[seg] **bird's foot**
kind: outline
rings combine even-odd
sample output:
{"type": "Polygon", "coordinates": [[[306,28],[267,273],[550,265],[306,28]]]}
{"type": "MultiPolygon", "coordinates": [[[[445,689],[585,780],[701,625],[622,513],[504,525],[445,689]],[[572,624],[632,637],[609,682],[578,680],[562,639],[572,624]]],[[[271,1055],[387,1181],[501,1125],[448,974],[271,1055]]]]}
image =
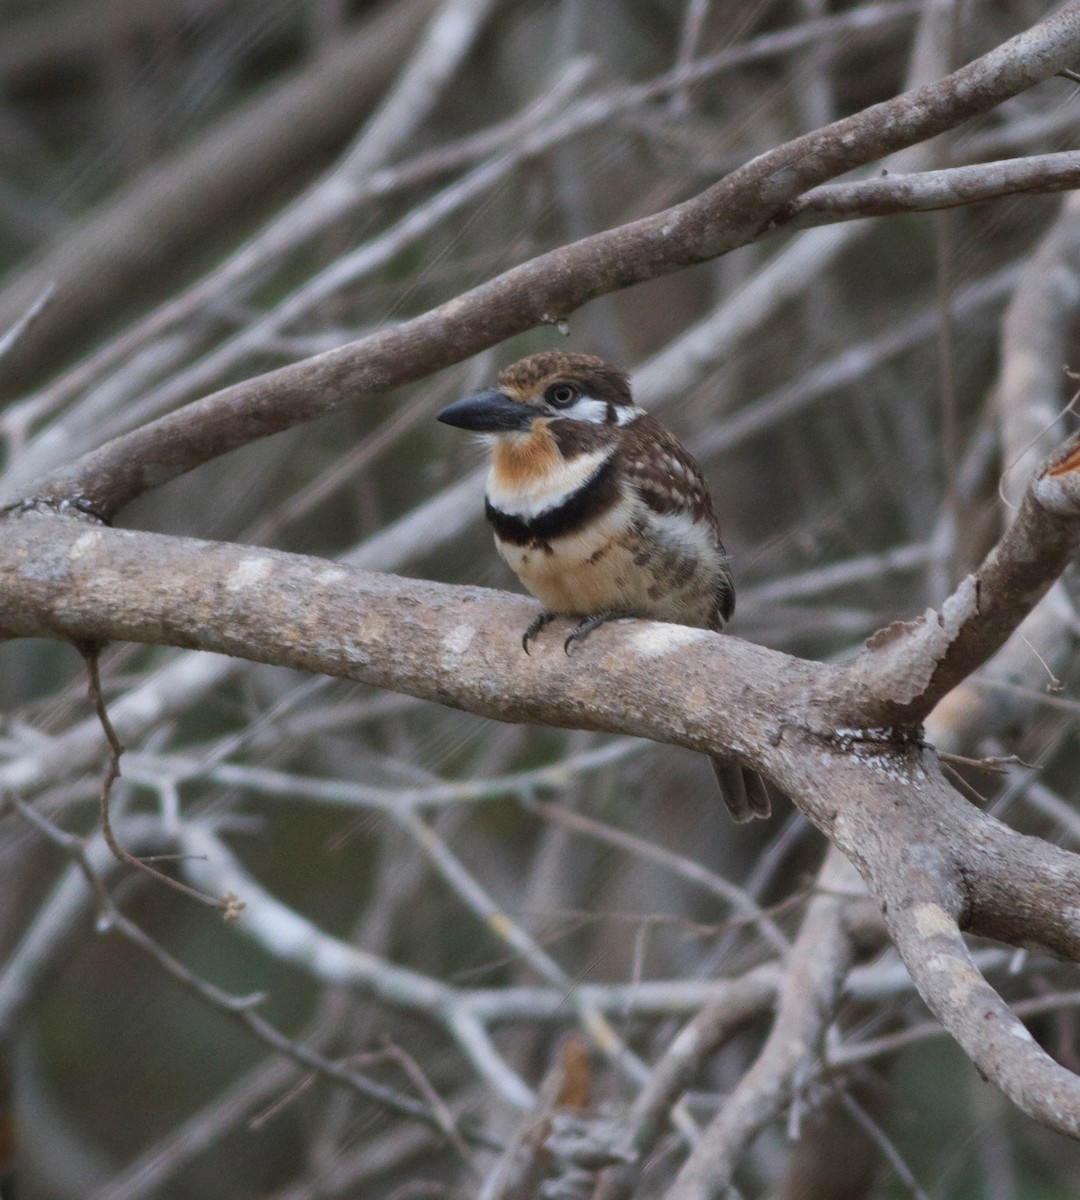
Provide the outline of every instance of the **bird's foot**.
{"type": "Polygon", "coordinates": [[[603,624],[624,617],[625,613],[612,611],[599,613],[582,618],[575,630],[571,632],[564,642],[564,652],[569,655],[571,644],[587,637],[590,633],[603,624]]]}
{"type": "Polygon", "coordinates": [[[523,649],[529,654],[529,643],[550,623],[557,618],[559,614],[545,610],[540,613],[529,625],[523,635],[522,640],[523,649]]]}

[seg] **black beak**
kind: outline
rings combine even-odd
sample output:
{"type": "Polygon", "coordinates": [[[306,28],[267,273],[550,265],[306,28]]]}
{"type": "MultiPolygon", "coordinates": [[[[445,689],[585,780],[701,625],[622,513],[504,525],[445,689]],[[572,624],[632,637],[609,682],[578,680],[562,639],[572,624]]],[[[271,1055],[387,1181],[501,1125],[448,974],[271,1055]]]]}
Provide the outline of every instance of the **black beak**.
{"type": "Polygon", "coordinates": [[[528,430],[536,413],[526,405],[512,400],[498,389],[489,389],[477,394],[457,401],[442,409],[437,415],[438,421],[460,428],[473,431],[493,433],[528,430]]]}

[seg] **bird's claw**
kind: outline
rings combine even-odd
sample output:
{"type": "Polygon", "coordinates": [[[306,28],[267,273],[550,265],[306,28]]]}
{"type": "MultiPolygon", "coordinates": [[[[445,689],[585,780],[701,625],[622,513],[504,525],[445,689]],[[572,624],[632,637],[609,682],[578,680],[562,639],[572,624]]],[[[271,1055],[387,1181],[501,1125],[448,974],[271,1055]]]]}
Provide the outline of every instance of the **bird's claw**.
{"type": "Polygon", "coordinates": [[[624,614],[607,612],[584,617],[578,625],[567,637],[564,642],[564,652],[569,656],[571,644],[585,638],[593,631],[601,625],[609,621],[617,619],[624,614]]]}
{"type": "MultiPolygon", "coordinates": [[[[577,626],[567,637],[564,642],[564,652],[569,655],[571,644],[584,638],[601,625],[609,621],[618,619],[626,614],[615,612],[605,612],[582,617],[577,626]]],[[[544,610],[528,626],[522,637],[522,647],[529,654],[529,643],[550,623],[558,618],[560,614],[544,610]]]]}
{"type": "Polygon", "coordinates": [[[529,642],[539,634],[547,624],[556,619],[558,614],[544,610],[529,625],[522,636],[522,645],[525,652],[529,655],[529,642]]]}

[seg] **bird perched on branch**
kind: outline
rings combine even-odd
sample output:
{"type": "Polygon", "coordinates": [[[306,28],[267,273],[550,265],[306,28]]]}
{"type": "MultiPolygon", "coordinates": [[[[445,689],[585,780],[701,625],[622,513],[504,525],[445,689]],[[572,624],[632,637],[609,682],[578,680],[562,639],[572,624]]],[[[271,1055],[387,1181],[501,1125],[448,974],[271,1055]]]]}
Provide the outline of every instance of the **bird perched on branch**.
{"type": "MultiPolygon", "coordinates": [[[[523,634],[523,648],[557,616],[579,616],[581,621],[565,640],[565,650],[607,620],[640,616],[718,631],[733,613],[735,598],[731,574],[706,484],[694,459],[670,432],[634,403],[627,374],[595,356],[548,350],[525,358],[501,371],[496,387],[448,405],[437,416],[443,423],[486,435],[492,457],[486,490],[486,511],[499,553],[545,608],[523,634]]],[[[761,777],[732,763],[711,758],[722,795],[736,822],[770,815],[769,797],[761,777]]]]}

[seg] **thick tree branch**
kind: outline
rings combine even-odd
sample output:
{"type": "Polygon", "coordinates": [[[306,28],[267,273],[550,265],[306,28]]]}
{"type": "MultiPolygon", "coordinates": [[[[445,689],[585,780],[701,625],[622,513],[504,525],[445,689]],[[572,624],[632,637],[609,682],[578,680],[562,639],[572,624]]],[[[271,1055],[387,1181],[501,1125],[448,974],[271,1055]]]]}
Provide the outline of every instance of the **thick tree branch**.
{"type": "MultiPolygon", "coordinates": [[[[1062,366],[1069,362],[1074,328],[1080,306],[1080,194],[1069,197],[1022,272],[1003,318],[1000,375],[993,392],[1004,468],[999,486],[1001,497],[1011,512],[1018,512],[1029,482],[1066,431],[1067,393],[1074,388],[1062,366]]],[[[963,753],[988,736],[1014,729],[1030,720],[1035,689],[1040,690],[1072,661],[1077,632],[1075,607],[1065,583],[1059,580],[983,671],[952,691],[927,722],[936,745],[963,753]],[[1018,692],[986,691],[985,683],[1020,687],[1018,692]]]]}
{"type": "MultiPolygon", "coordinates": [[[[885,677],[860,662],[851,671],[795,658],[710,632],[639,621],[601,630],[578,654],[565,655],[558,637],[543,639],[530,657],[520,653],[520,633],[534,607],[521,597],[353,571],[325,561],[243,547],[103,528],[87,519],[30,512],[9,516],[0,553],[0,588],[5,596],[0,635],[170,643],[337,675],[445,703],[494,718],[619,731],[723,753],[761,771],[790,795],[859,869],[879,903],[926,1000],[981,1067],[1029,1112],[1053,1127],[1080,1135],[1080,1081],[1053,1064],[1032,1042],[1019,1052],[1018,1025],[980,977],[971,984],[982,1008],[956,1004],[933,954],[943,935],[959,946],[959,928],[1080,959],[1080,858],[1014,832],[966,804],[943,780],[932,751],[912,736],[896,738],[878,727],[884,695],[870,686],[885,677]],[[916,906],[933,905],[933,928],[911,916],[916,906]],[[976,1011],[994,1011],[995,1020],[977,1022],[976,1011]],[[1049,1082],[1045,1101],[1037,1083],[1044,1074],[1049,1082]],[[858,697],[868,719],[859,722],[858,697]]],[[[985,587],[966,581],[947,607],[960,608],[973,592],[993,637],[981,635],[978,621],[944,622],[955,633],[956,651],[915,628],[902,664],[927,687],[989,652],[1045,588],[1039,582],[1063,556],[1079,511],[1072,477],[1080,455],[1073,441],[1037,477],[1024,503],[1029,513],[992,553],[978,575],[985,587]]]]}
{"type": "Polygon", "coordinates": [[[40,481],[33,495],[50,503],[76,503],[108,519],[135,497],[227,451],[332,411],[362,395],[386,391],[461,360],[516,333],[567,316],[590,299],[721,255],[762,235],[777,212],[808,188],[949,129],[1050,77],[1080,56],[1080,4],[1073,4],[946,78],[865,110],[755,158],[696,197],[667,210],[544,254],[398,327],[226,389],[115,441],[40,481]]]}
{"type": "Polygon", "coordinates": [[[849,702],[861,721],[884,726],[919,724],[945,695],[1000,648],[1059,576],[1080,544],[1080,440],[1073,438],[1046,462],[1031,483],[1013,523],[979,568],[965,579],[938,612],[930,611],[914,622],[898,623],[877,634],[852,666],[848,693],[835,698],[841,713],[849,702]]]}
{"type": "MultiPolygon", "coordinates": [[[[548,1190],[583,1191],[582,1174],[607,1170],[595,1200],[666,1188],[685,1162],[675,1195],[720,1200],[764,1129],[843,1102],[853,1064],[905,1044],[902,1030],[862,1045],[846,996],[912,1018],[916,990],[984,1076],[1041,1124],[1080,1138],[1080,1069],[1028,1037],[1015,966],[1035,987],[1058,971],[1039,950],[1080,963],[1080,858],[1054,844],[1065,804],[1009,808],[1035,772],[1025,767],[985,811],[966,802],[944,752],[1020,754],[1047,767],[1071,712],[1022,732],[980,703],[988,678],[1043,689],[1032,664],[1068,681],[1068,566],[1080,526],[1080,438],[1036,471],[1073,417],[1060,392],[1070,326],[1069,237],[1047,239],[1011,303],[1000,389],[969,440],[945,437],[949,499],[909,481],[941,477],[933,382],[911,359],[873,369],[980,309],[999,310],[1036,235],[1019,213],[1007,239],[983,239],[985,278],[961,292],[949,261],[961,247],[942,221],[902,247],[905,285],[897,292],[879,270],[843,275],[858,239],[880,237],[884,270],[897,243],[865,216],[917,211],[1078,184],[1078,153],[922,171],[975,156],[945,137],[874,158],[878,149],[936,129],[1049,72],[1048,54],[1080,66],[1080,2],[974,67],[773,151],[776,142],[881,98],[881,70],[911,90],[948,72],[962,19],[948,5],[889,0],[819,20],[825,0],[798,0],[799,23],[687,63],[692,36],[663,56],[675,70],[563,106],[518,73],[538,25],[491,0],[444,0],[420,8],[495,23],[476,53],[493,85],[487,120],[533,102],[517,120],[460,138],[478,114],[454,93],[424,116],[475,32],[456,24],[456,53],[443,55],[434,26],[392,93],[391,137],[381,116],[359,143],[388,169],[356,176],[347,157],[214,274],[15,408],[0,430],[8,455],[0,491],[0,639],[40,635],[53,646],[9,645],[6,689],[17,704],[89,639],[204,648],[177,656],[119,644],[103,654],[101,702],[125,747],[123,800],[141,814],[123,828],[165,838],[189,880],[242,898],[241,919],[211,935],[324,995],[325,1025],[292,1044],[294,1060],[348,1084],[374,1021],[421,1034],[427,1120],[452,1133],[444,1105],[468,1107],[497,1138],[514,1108],[531,1112],[498,1167],[456,1180],[460,1189],[534,1194],[508,1168],[559,1162],[548,1190]],[[519,596],[362,574],[417,559],[457,572],[440,549],[481,519],[480,472],[429,456],[417,418],[435,398],[420,392],[385,420],[376,394],[638,278],[654,280],[647,293],[600,302],[573,318],[576,338],[637,367],[634,394],[647,409],[678,401],[677,428],[697,456],[767,432],[760,456],[726,460],[714,492],[743,585],[737,634],[828,660],[821,664],[689,628],[626,621],[605,627],[567,657],[557,626],[526,659],[518,637],[536,608],[519,596]],[[359,400],[357,448],[305,439],[319,477],[291,500],[282,495],[307,470],[203,471],[221,534],[261,544],[338,547],[338,562],[110,529],[110,520],[131,497],[264,434],[337,410],[337,426],[359,400]],[[710,792],[678,786],[698,755],[649,751],[633,734],[727,756],[762,772],[796,803],[752,868],[744,858],[770,830],[731,831],[710,792]],[[533,1106],[551,1038],[578,1024],[598,1098],[627,1067],[635,1096],[615,1118],[533,1106]],[[296,846],[254,864],[242,838],[289,836],[298,803],[347,855],[319,873],[335,907],[293,890],[296,846]],[[715,271],[659,276],[776,231],[784,245],[763,267],[738,253],[715,271]],[[540,249],[606,226],[609,231],[531,261],[414,320],[412,314],[540,249]],[[831,841],[825,877],[779,876],[820,830],[831,841]],[[715,72],[780,46],[806,52],[736,76],[717,104],[715,72]],[[601,739],[479,724],[467,715],[631,734],[601,739]],[[207,397],[224,383],[360,335],[377,335],[207,397]],[[695,1085],[721,1089],[703,1137],[681,1096],[695,1085]],[[884,631],[852,657],[849,638],[930,604],[942,610],[884,631]],[[656,1023],[651,1061],[628,1054],[618,1031],[656,1023]],[[938,297],[915,293],[914,256],[926,265],[937,241],[938,297]],[[419,505],[390,472],[423,459],[419,505]],[[1001,435],[1002,508],[984,502],[995,470],[995,414],[1001,435]],[[386,265],[427,244],[422,272],[402,277],[386,265]],[[872,967],[849,969],[853,949],[880,945],[895,942],[872,967]],[[362,204],[378,230],[343,254],[362,204]],[[860,895],[828,874],[844,857],[864,881],[860,895]],[[1006,509],[1018,521],[976,570],[1006,509]],[[627,202],[625,186],[644,165],[653,189],[627,202]],[[445,941],[415,907],[448,887],[434,913],[445,941]],[[851,75],[866,41],[882,69],[851,75]],[[207,798],[238,822],[201,824],[207,798]],[[740,88],[755,101],[735,122],[725,118],[740,88]],[[521,170],[556,147],[554,175],[521,170]],[[816,421],[804,406],[828,391],[831,410],[816,421]],[[331,675],[401,694],[356,694],[331,675]],[[886,550],[898,527],[925,543],[886,550]],[[919,30],[883,29],[918,8],[919,30]],[[319,672],[297,680],[253,662],[319,672]],[[968,933],[1003,944],[970,953],[968,933]],[[1045,841],[1006,828],[1006,812],[1045,841]],[[134,675],[175,659],[138,688],[134,675]],[[671,1124],[690,1138],[671,1154],[671,1124]],[[493,936],[500,958],[475,952],[493,936]]],[[[83,721],[74,683],[48,707],[17,711],[0,726],[0,819],[14,808],[86,868],[101,839],[81,840],[102,755],[100,723],[83,721]]],[[[15,953],[0,973],[0,1071],[94,907],[93,872],[70,870],[34,915],[44,869],[11,845],[28,883],[0,925],[15,953]]],[[[963,326],[982,365],[962,371],[946,332],[941,363],[950,408],[971,417],[996,349],[984,317],[963,326]]],[[[990,114],[1018,154],[1057,148],[1020,116],[1073,93],[1055,82],[990,114]]],[[[128,927],[116,926],[151,957],[130,969],[172,974],[214,1008],[247,1008],[128,927]]],[[[143,528],[172,520],[212,537],[188,485],[180,508],[151,500],[125,522],[143,528]]],[[[341,1190],[334,1121],[317,1123],[318,1186],[341,1190]]],[[[121,78],[108,84],[110,136],[141,128],[123,103],[140,91],[121,78]]],[[[436,391],[491,377],[490,352],[443,376],[436,391]]],[[[563,22],[555,58],[579,68],[573,31],[563,22]]],[[[1017,5],[993,15],[1003,37],[1031,17],[1017,5]]],[[[866,1120],[886,1155],[895,1154],[877,1108],[866,1120]]],[[[783,1189],[801,1197],[814,1184],[793,1169],[783,1189]]],[[[687,26],[708,16],[709,0],[688,0],[687,26]]],[[[215,1121],[207,1146],[251,1109],[215,1121]]],[[[1012,205],[969,214],[979,228],[1012,205]]],[[[184,1131],[158,1148],[175,1160],[184,1131]]]]}
{"type": "Polygon", "coordinates": [[[354,679],[504,720],[621,731],[675,741],[702,751],[718,738],[738,755],[750,752],[770,714],[783,711],[783,688],[805,689],[825,673],[840,677],[835,668],[803,661],[734,639],[678,626],[630,621],[610,647],[599,637],[587,647],[588,655],[565,656],[557,639],[543,640],[529,657],[520,653],[520,633],[536,610],[532,601],[505,593],[357,571],[324,560],[237,545],[104,528],[83,518],[58,519],[32,512],[7,518],[0,554],[0,586],[6,601],[0,620],[0,636],[51,636],[68,640],[135,641],[201,649],[354,679]],[[696,669],[703,691],[688,698],[683,663],[718,653],[710,679],[696,669]],[[629,661],[641,661],[644,670],[621,677],[629,661]],[[721,713],[742,693],[742,711],[721,713]],[[617,695],[609,684],[615,673],[621,676],[617,695]]]}
{"type": "MultiPolygon", "coordinates": [[[[237,303],[249,300],[254,283],[276,262],[325,229],[374,202],[399,197],[497,154],[509,158],[529,152],[525,136],[545,125],[546,140],[529,139],[536,153],[603,126],[617,116],[658,101],[673,90],[677,79],[698,84],[746,62],[756,62],[834,37],[852,38],[859,31],[870,31],[915,16],[918,0],[890,0],[768,33],[695,62],[686,75],[674,70],[646,82],[599,92],[570,104],[569,97],[594,66],[586,59],[571,60],[551,83],[519,113],[480,132],[382,168],[356,174],[357,155],[370,167],[376,146],[387,149],[383,111],[398,108],[398,135],[410,132],[421,115],[404,77],[341,160],[324,176],[213,271],[60,377],[4,411],[0,429],[22,427],[71,400],[154,339],[182,324],[195,324],[227,295],[237,303]]],[[[47,473],[54,463],[35,466],[20,455],[18,478],[29,481],[47,473]]],[[[415,60],[422,64],[431,56],[430,33],[418,45],[415,60]]],[[[112,430],[104,440],[143,423],[127,415],[124,430],[112,430]]],[[[440,47],[440,72],[450,64],[440,47]]]]}
{"type": "Polygon", "coordinates": [[[1036,906],[1069,927],[1059,951],[1075,959],[1079,926],[1075,910],[1077,876],[1054,855],[1043,856],[1046,842],[1013,834],[1003,842],[992,835],[984,840],[988,818],[974,809],[965,844],[948,845],[933,838],[918,838],[913,829],[911,844],[901,847],[897,839],[878,865],[887,926],[924,1000],[986,1078],[991,1079],[1018,1107],[1050,1127],[1080,1138],[1080,1078],[1051,1059],[1038,1045],[998,993],[975,967],[958,925],[958,914],[965,928],[977,933],[991,905],[997,913],[992,936],[1028,945],[1022,922],[1036,906]],[[973,901],[976,909],[963,912],[973,901]]]}

